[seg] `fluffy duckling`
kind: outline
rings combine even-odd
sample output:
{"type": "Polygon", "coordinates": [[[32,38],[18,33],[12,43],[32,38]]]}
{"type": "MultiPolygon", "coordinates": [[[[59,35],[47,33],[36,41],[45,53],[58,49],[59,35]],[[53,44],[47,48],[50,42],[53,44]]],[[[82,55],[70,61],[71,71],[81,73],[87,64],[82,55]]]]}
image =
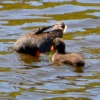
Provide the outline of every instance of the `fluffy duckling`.
{"type": "Polygon", "coordinates": [[[83,68],[85,65],[85,61],[83,57],[84,56],[82,56],[79,54],[74,52],[70,53],[66,53],[65,50],[65,44],[62,38],[55,38],[53,41],[51,48],[51,51],[57,50],[56,51],[55,55],[54,53],[51,59],[53,61],[51,62],[58,63],[62,63],[70,65],[75,66],[75,70],[73,71],[79,72],[83,72],[83,68]]]}
{"type": "Polygon", "coordinates": [[[17,52],[29,54],[35,56],[39,56],[40,54],[40,52],[49,52],[50,50],[51,44],[52,46],[52,41],[57,37],[62,38],[63,34],[64,33],[66,29],[66,25],[62,22],[58,22],[58,23],[54,25],[41,28],[38,29],[31,32],[27,33],[22,36],[15,42],[14,46],[14,50],[17,52]],[[52,30],[47,32],[43,32],[46,30],[52,27],[52,30]]]}

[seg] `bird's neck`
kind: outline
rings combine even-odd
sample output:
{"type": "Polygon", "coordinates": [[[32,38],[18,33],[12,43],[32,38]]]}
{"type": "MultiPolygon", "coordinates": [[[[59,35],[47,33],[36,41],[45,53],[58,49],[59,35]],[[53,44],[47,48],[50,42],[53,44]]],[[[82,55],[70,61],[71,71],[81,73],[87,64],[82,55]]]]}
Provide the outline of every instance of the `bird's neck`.
{"type": "Polygon", "coordinates": [[[56,51],[58,52],[57,53],[61,54],[65,54],[65,50],[61,49],[60,49],[56,51]]]}

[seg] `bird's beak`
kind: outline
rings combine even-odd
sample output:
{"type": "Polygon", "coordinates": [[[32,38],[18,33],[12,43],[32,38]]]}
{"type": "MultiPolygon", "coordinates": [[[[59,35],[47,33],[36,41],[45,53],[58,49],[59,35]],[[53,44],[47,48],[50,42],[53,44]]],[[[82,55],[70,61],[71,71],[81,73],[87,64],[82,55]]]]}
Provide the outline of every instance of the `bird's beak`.
{"type": "Polygon", "coordinates": [[[65,27],[63,31],[64,34],[67,28],[67,25],[65,25],[65,27]]]}
{"type": "Polygon", "coordinates": [[[51,58],[53,54],[54,50],[54,46],[52,45],[50,50],[49,57],[51,58]]]}
{"type": "Polygon", "coordinates": [[[54,46],[52,44],[51,49],[51,51],[54,51],[54,46]]]}

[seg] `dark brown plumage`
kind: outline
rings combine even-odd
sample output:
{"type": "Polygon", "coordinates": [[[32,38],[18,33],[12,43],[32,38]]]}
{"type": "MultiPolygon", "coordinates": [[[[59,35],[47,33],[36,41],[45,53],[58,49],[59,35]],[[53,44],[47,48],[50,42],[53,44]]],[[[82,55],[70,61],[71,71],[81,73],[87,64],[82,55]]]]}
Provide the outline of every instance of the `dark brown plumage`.
{"type": "Polygon", "coordinates": [[[81,69],[81,67],[84,67],[85,63],[85,61],[83,57],[84,56],[82,56],[79,54],[74,52],[70,53],[65,53],[65,44],[62,38],[55,38],[53,41],[51,50],[52,49],[56,50],[56,53],[53,55],[51,60],[53,61],[51,62],[58,63],[58,62],[61,63],[68,64],[76,67],[75,71],[76,70],[81,69]]]}
{"type": "Polygon", "coordinates": [[[50,50],[50,48],[52,44],[53,39],[55,39],[57,37],[62,38],[63,34],[64,30],[65,32],[66,27],[64,23],[63,22],[59,22],[56,24],[51,26],[40,28],[31,32],[25,34],[16,41],[14,45],[14,50],[18,52],[25,53],[35,56],[36,56],[36,52],[38,51],[43,52],[49,52],[50,50]],[[47,32],[43,32],[49,28],[51,28],[52,26],[52,30],[47,32]]]}

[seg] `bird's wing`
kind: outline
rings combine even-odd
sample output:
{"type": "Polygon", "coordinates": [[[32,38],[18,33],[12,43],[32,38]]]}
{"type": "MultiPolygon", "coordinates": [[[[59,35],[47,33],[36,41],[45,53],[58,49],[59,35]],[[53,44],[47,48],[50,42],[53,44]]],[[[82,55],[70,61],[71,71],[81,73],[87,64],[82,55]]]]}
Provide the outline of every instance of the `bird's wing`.
{"type": "Polygon", "coordinates": [[[35,31],[35,34],[43,34],[43,30],[44,31],[54,26],[53,24],[52,26],[50,26],[39,28],[35,31]]]}

